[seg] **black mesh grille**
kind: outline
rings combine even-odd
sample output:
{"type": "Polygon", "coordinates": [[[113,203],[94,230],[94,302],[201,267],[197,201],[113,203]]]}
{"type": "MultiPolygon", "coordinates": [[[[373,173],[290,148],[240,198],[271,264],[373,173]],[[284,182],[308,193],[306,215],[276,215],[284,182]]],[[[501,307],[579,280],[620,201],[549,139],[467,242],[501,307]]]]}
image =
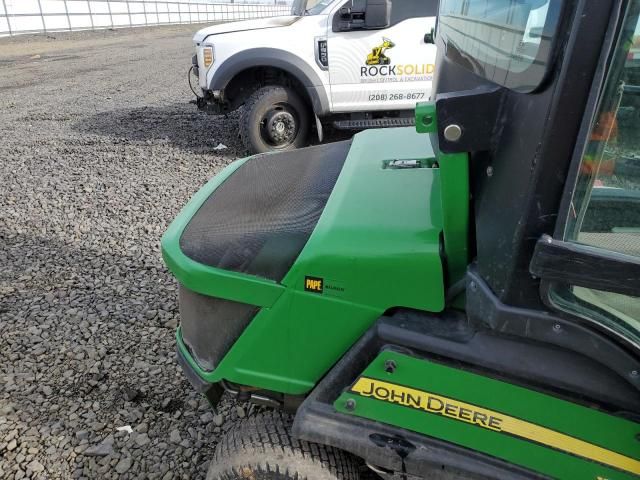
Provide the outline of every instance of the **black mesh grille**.
{"type": "Polygon", "coordinates": [[[179,291],[179,297],[182,337],[183,341],[198,364],[204,369],[209,371],[214,370],[260,309],[254,306],[202,295],[189,290],[181,285],[179,291]]]}
{"type": "Polygon", "coordinates": [[[323,210],[340,173],[351,143],[347,141],[294,151],[257,156],[249,160],[230,176],[203,204],[186,227],[180,241],[181,248],[185,255],[202,264],[280,281],[289,270],[310,236],[323,210]]]}

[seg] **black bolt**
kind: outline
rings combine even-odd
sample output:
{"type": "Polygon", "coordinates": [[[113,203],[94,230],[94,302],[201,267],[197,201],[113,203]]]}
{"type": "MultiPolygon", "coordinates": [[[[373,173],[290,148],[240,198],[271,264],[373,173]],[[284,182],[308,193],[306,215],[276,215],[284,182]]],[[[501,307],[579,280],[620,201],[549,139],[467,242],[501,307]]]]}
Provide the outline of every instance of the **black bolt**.
{"type": "Polygon", "coordinates": [[[348,399],[346,402],[345,407],[348,411],[352,411],[355,410],[356,406],[356,401],[353,399],[348,399]]]}
{"type": "Polygon", "coordinates": [[[385,371],[388,373],[394,373],[397,367],[397,365],[395,361],[390,359],[385,361],[385,371]]]}

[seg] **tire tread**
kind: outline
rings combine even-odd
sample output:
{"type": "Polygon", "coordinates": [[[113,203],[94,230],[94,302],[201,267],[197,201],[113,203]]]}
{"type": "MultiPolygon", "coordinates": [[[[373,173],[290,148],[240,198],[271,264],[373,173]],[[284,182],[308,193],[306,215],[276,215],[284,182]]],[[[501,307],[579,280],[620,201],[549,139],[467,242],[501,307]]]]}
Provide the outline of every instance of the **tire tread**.
{"type": "MultiPolygon", "coordinates": [[[[295,96],[297,102],[303,102],[296,93],[287,87],[277,85],[263,86],[250,95],[241,109],[239,119],[239,134],[242,144],[248,152],[255,153],[256,147],[252,142],[251,137],[251,133],[255,126],[252,117],[252,113],[256,108],[256,106],[264,102],[267,97],[283,92],[290,96],[295,96]]],[[[301,141],[307,141],[304,137],[301,141]]],[[[301,119],[300,122],[308,121],[301,119]]],[[[300,147],[299,143],[296,147],[300,147]]],[[[301,140],[295,140],[298,142],[301,140]]]]}
{"type": "Polygon", "coordinates": [[[353,456],[329,446],[314,444],[293,438],[290,433],[292,417],[282,412],[273,410],[260,413],[243,419],[222,438],[217,447],[206,480],[237,480],[247,478],[253,480],[316,480],[302,475],[297,471],[281,470],[281,464],[277,462],[277,456],[295,462],[304,461],[320,471],[325,471],[337,480],[355,480],[359,479],[358,466],[353,456]],[[248,470],[254,473],[247,477],[248,470]],[[252,459],[244,462],[243,459],[252,459]]]}

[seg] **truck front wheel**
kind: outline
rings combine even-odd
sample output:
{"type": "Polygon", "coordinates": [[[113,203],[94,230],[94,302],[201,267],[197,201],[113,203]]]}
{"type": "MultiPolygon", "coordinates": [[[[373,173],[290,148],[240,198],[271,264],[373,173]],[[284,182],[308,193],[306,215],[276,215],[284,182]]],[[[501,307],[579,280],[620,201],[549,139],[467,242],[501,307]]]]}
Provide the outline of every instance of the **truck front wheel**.
{"type": "Polygon", "coordinates": [[[240,136],[246,148],[252,153],[263,153],[273,151],[294,149],[306,146],[310,127],[311,113],[305,103],[295,91],[290,88],[281,86],[268,86],[259,89],[250,96],[245,104],[240,117],[240,136]]]}
{"type": "Polygon", "coordinates": [[[328,446],[313,444],[295,439],[291,435],[292,417],[279,411],[268,411],[243,419],[223,437],[218,444],[207,474],[207,480],[357,480],[359,476],[358,465],[353,457],[347,453],[328,446]]]}

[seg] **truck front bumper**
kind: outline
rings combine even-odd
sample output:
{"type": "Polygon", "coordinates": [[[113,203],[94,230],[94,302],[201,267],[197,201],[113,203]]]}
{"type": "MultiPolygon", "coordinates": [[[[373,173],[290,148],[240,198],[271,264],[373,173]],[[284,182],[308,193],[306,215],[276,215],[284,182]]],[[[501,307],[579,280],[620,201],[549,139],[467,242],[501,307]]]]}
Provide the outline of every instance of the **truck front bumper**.
{"type": "Polygon", "coordinates": [[[198,109],[217,114],[226,113],[228,110],[228,106],[223,100],[223,90],[202,90],[202,95],[196,95],[196,104],[198,109]]]}
{"type": "Polygon", "coordinates": [[[223,100],[223,90],[209,90],[203,89],[200,85],[200,70],[197,59],[197,55],[192,56],[192,64],[189,73],[189,80],[191,89],[196,96],[196,104],[198,109],[215,113],[224,113],[226,110],[223,100]],[[197,79],[197,89],[195,89],[196,85],[191,84],[191,74],[197,79]],[[196,93],[200,89],[201,94],[196,93]]]}
{"type": "Polygon", "coordinates": [[[228,111],[226,104],[222,100],[223,95],[223,91],[217,90],[213,91],[209,90],[202,91],[202,96],[197,96],[196,103],[199,110],[201,110],[217,114],[221,114],[228,111]]]}

